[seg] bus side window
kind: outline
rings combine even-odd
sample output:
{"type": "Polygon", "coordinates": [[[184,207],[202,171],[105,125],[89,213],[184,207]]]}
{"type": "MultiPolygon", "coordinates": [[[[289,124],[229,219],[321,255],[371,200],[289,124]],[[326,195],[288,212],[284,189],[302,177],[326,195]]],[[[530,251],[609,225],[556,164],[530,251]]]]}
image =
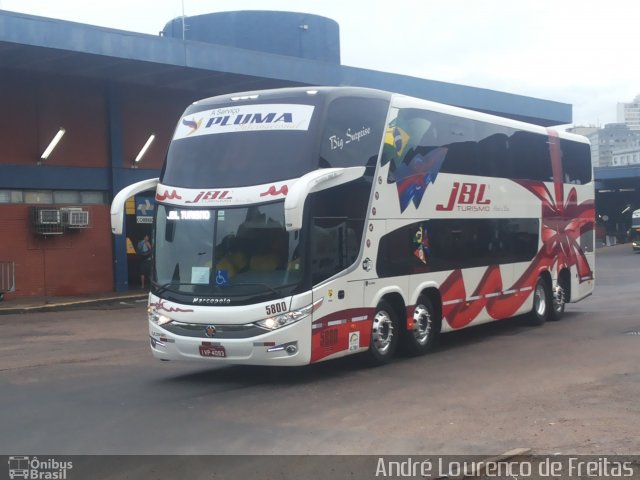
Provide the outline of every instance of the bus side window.
{"type": "Polygon", "coordinates": [[[362,178],[343,185],[309,195],[309,206],[312,224],[311,244],[312,283],[317,284],[347,268],[357,259],[363,234],[366,215],[371,188],[371,183],[362,178]]]}
{"type": "Polygon", "coordinates": [[[548,182],[553,180],[553,175],[549,150],[548,136],[526,131],[516,131],[509,140],[509,155],[514,168],[513,178],[543,181],[548,182]]]}
{"type": "Polygon", "coordinates": [[[574,184],[585,184],[591,182],[591,159],[589,145],[585,143],[574,142],[563,139],[559,139],[562,153],[562,161],[564,182],[574,184]]]}
{"type": "Polygon", "coordinates": [[[479,175],[484,176],[503,178],[507,178],[512,177],[512,166],[508,156],[509,138],[512,132],[509,128],[478,122],[476,124],[476,137],[478,141],[478,153],[479,175]]]}
{"type": "Polygon", "coordinates": [[[433,120],[433,129],[437,131],[437,146],[443,146],[447,148],[447,153],[440,171],[446,173],[451,173],[463,175],[480,175],[474,121],[467,119],[438,114],[433,120]]]}
{"type": "Polygon", "coordinates": [[[333,100],[328,108],[324,130],[321,138],[319,168],[366,166],[372,157],[377,158],[384,129],[384,123],[388,105],[387,101],[376,99],[343,97],[333,100]]]}

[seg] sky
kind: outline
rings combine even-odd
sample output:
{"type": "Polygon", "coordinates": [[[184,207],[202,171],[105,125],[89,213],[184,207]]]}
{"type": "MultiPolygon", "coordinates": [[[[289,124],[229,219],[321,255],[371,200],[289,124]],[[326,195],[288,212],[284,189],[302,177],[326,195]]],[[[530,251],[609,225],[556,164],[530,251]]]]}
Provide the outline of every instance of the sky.
{"type": "Polygon", "coordinates": [[[631,102],[640,92],[640,2],[636,0],[609,0],[605,2],[589,2],[582,0],[212,0],[0,0],[0,9],[155,35],[161,31],[167,21],[178,16],[241,10],[282,10],[322,15],[337,21],[340,27],[341,62],[346,65],[501,91],[572,104],[574,124],[599,126],[616,121],[616,102],[631,102]]]}

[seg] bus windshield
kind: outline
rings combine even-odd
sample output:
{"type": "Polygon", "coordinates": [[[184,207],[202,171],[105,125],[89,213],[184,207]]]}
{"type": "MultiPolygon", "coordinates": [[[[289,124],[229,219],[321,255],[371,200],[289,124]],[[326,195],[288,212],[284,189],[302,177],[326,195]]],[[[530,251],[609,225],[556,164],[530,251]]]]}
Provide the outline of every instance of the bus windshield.
{"type": "Polygon", "coordinates": [[[313,163],[316,132],[315,105],[286,103],[288,104],[271,104],[231,106],[225,105],[210,106],[205,110],[187,111],[179,123],[169,148],[161,182],[168,185],[195,188],[210,187],[213,180],[217,188],[236,187],[269,183],[299,177],[316,168],[313,163]]]}
{"type": "Polygon", "coordinates": [[[283,201],[255,206],[212,209],[189,209],[160,205],[157,212],[155,242],[155,283],[159,288],[183,294],[200,296],[213,295],[232,299],[236,303],[262,297],[284,296],[294,290],[302,278],[300,251],[299,232],[287,232],[284,227],[284,214],[283,201]]]}
{"type": "Polygon", "coordinates": [[[180,120],[168,151],[160,182],[165,185],[190,188],[225,188],[267,184],[297,178],[318,168],[364,166],[374,167],[381,142],[389,101],[384,98],[341,97],[328,99],[321,95],[306,95],[301,97],[268,99],[262,98],[237,105],[227,102],[207,102],[191,105],[180,120]]]}

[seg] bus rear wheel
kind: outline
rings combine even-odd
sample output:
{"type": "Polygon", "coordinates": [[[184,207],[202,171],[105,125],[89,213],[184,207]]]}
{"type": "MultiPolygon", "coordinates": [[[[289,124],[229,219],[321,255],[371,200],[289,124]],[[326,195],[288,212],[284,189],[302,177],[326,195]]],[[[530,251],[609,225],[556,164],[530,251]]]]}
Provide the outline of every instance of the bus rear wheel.
{"type": "Polygon", "coordinates": [[[389,303],[383,300],[378,305],[373,319],[371,333],[370,346],[367,355],[368,363],[372,366],[377,366],[387,364],[393,357],[397,349],[400,327],[397,313],[389,303]]]}
{"type": "Polygon", "coordinates": [[[545,323],[549,316],[549,312],[552,307],[552,300],[548,285],[544,278],[539,277],[535,286],[533,296],[533,308],[528,317],[530,323],[537,326],[545,323]]]}
{"type": "Polygon", "coordinates": [[[552,299],[552,307],[549,313],[549,320],[554,321],[560,320],[563,315],[565,310],[566,300],[566,290],[560,281],[558,284],[555,288],[553,292],[552,299]]]}
{"type": "Polygon", "coordinates": [[[432,304],[430,300],[424,296],[420,296],[414,309],[412,329],[405,331],[403,346],[407,354],[415,356],[427,353],[434,345],[439,332],[439,320],[432,304]]]}

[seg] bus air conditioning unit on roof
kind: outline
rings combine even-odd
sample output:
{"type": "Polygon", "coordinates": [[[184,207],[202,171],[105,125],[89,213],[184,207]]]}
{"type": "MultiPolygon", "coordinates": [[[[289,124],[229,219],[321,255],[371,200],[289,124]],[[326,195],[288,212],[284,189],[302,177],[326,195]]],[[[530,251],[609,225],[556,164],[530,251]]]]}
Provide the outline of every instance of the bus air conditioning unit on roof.
{"type": "Polygon", "coordinates": [[[59,209],[48,207],[31,207],[31,221],[32,231],[37,234],[44,235],[61,234],[63,233],[63,229],[61,213],[59,209]]]}
{"type": "Polygon", "coordinates": [[[62,209],[62,218],[64,226],[68,228],[88,228],[90,224],[89,212],[78,207],[71,207],[62,209]]]}

